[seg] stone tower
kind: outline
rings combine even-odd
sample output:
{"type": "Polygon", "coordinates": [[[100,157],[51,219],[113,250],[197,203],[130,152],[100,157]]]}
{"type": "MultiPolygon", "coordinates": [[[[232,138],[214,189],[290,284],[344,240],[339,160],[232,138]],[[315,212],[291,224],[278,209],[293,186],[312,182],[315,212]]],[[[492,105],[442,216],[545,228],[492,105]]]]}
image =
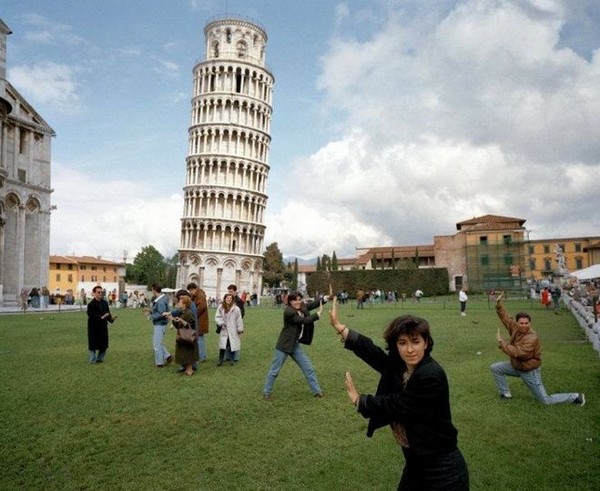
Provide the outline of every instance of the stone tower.
{"type": "Polygon", "coordinates": [[[205,59],[194,67],[192,109],[184,195],[184,204],[179,251],[179,285],[184,286],[192,280],[206,291],[207,296],[221,299],[230,283],[236,284],[240,295],[244,292],[260,294],[262,287],[262,271],[265,227],[264,216],[267,199],[266,188],[268,179],[273,77],[265,63],[266,31],[254,22],[238,18],[222,18],[207,22],[205,29],[205,59]]]}

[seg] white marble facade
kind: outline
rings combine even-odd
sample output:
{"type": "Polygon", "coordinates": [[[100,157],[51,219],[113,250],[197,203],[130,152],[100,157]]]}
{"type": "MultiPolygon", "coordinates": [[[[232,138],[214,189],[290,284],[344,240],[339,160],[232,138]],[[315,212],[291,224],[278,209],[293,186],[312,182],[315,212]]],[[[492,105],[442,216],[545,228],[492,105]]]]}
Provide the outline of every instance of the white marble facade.
{"type": "Polygon", "coordinates": [[[47,286],[48,274],[51,201],[51,140],[55,132],[6,79],[7,37],[11,32],[7,25],[0,19],[0,306],[16,305],[18,296],[22,289],[47,286]]]}
{"type": "Polygon", "coordinates": [[[265,232],[264,217],[268,197],[266,191],[269,169],[268,161],[270,142],[273,77],[265,64],[266,31],[256,23],[236,18],[224,18],[211,21],[205,27],[205,61],[198,62],[194,70],[191,124],[189,128],[189,141],[179,255],[180,263],[178,280],[181,287],[194,280],[211,297],[221,298],[231,283],[237,284],[238,292],[260,293],[262,288],[262,270],[265,232]]]}

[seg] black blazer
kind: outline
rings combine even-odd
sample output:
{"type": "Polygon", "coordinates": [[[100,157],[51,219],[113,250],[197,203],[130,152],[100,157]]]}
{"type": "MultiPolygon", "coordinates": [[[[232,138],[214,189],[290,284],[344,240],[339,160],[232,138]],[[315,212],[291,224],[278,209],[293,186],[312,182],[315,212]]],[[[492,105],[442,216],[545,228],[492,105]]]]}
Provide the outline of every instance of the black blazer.
{"type": "Polygon", "coordinates": [[[319,307],[320,301],[314,301],[307,304],[302,304],[301,310],[302,316],[289,305],[284,309],[283,318],[284,325],[278,339],[276,347],[279,350],[289,354],[293,353],[297,342],[301,342],[305,344],[311,344],[314,331],[314,322],[320,318],[317,313],[311,315],[309,311],[319,307]]]}
{"type": "Polygon", "coordinates": [[[457,431],[451,421],[448,380],[443,369],[431,356],[426,355],[415,369],[405,388],[402,383],[402,376],[406,369],[406,365],[399,356],[392,356],[381,348],[375,345],[371,339],[351,329],[345,342],[345,347],[353,352],[360,358],[382,375],[375,395],[360,395],[358,407],[360,414],[369,419],[367,436],[371,437],[376,429],[397,422],[402,423],[405,429],[411,452],[419,456],[437,453],[446,453],[457,449],[457,431]]]}

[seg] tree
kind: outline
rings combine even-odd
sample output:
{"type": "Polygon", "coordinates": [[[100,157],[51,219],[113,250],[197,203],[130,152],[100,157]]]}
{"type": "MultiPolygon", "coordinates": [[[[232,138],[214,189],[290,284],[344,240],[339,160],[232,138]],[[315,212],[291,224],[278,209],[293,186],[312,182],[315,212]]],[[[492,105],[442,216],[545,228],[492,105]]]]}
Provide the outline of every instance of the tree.
{"type": "Polygon", "coordinates": [[[286,269],[282,254],[278,246],[277,242],[271,243],[273,244],[268,245],[263,255],[264,259],[263,281],[268,286],[272,288],[275,287],[279,287],[281,283],[285,279],[286,269]]]}
{"type": "MultiPolygon", "coordinates": [[[[171,258],[166,260],[166,278],[164,282],[164,286],[171,288],[175,288],[177,285],[177,270],[179,262],[179,254],[175,253],[171,258]]],[[[185,287],[185,284],[180,286],[185,287]]]]}
{"type": "Polygon", "coordinates": [[[323,271],[330,271],[331,269],[331,260],[327,254],[324,254],[322,257],[321,262],[321,266],[323,271]]]}
{"type": "Polygon", "coordinates": [[[316,271],[320,271],[322,270],[321,259],[320,257],[317,257],[316,270],[316,271]]]}
{"type": "Polygon", "coordinates": [[[126,266],[126,281],[149,286],[154,283],[164,285],[167,275],[167,265],[163,256],[157,249],[150,245],[142,248],[135,258],[133,264],[126,266]]]}
{"type": "Polygon", "coordinates": [[[333,251],[331,262],[331,269],[332,271],[336,271],[339,269],[337,257],[335,251],[333,251]]]}
{"type": "Polygon", "coordinates": [[[292,291],[293,290],[298,290],[298,260],[299,259],[295,258],[293,268],[293,275],[290,283],[292,291]]]}

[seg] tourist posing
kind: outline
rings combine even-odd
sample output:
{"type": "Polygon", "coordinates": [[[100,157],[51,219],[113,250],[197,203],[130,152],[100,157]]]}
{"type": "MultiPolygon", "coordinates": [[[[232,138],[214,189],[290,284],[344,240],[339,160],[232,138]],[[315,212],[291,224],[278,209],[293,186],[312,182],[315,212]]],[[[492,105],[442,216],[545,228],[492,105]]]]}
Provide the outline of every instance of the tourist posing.
{"type": "Polygon", "coordinates": [[[462,287],[459,292],[459,294],[460,312],[461,316],[466,316],[466,309],[468,298],[468,297],[465,291],[464,287],[462,287]]]}
{"type": "Polygon", "coordinates": [[[422,490],[437,489],[462,491],[469,489],[468,469],[462,454],[457,446],[457,431],[452,424],[447,377],[443,369],[431,356],[433,343],[428,322],[424,319],[408,315],[395,318],[384,332],[385,350],[375,345],[371,339],[345,326],[339,321],[335,302],[330,314],[330,322],[342,339],[345,347],[382,375],[375,395],[359,393],[349,372],[346,372],[346,387],[349,398],[362,416],[369,419],[367,436],[371,437],[378,428],[389,426],[405,457],[405,463],[398,490],[422,490]]]}
{"type": "Polygon", "coordinates": [[[170,363],[173,359],[164,345],[164,338],[168,323],[167,316],[169,312],[169,304],[168,299],[162,291],[162,287],[157,284],[152,284],[152,304],[151,309],[145,309],[153,326],[153,348],[156,368],[161,368],[166,364],[170,363]]]}
{"type": "Polygon", "coordinates": [[[196,341],[191,344],[184,342],[179,339],[179,331],[187,329],[196,330],[196,314],[191,310],[192,301],[190,296],[181,293],[178,298],[177,307],[177,312],[176,316],[170,316],[174,327],[178,330],[178,334],[176,342],[175,361],[184,368],[183,373],[188,376],[192,376],[194,372],[193,369],[193,364],[197,362],[199,358],[198,353],[198,345],[196,341]]]}
{"type": "Polygon", "coordinates": [[[323,308],[322,301],[316,300],[305,305],[302,299],[302,294],[298,292],[291,292],[287,298],[287,304],[283,313],[283,327],[277,342],[273,359],[266,378],[263,393],[265,400],[271,400],[273,385],[288,356],[292,357],[301,370],[308,382],[311,391],[314,396],[320,398],[322,394],[314,369],[310,360],[301,348],[300,343],[311,344],[314,330],[314,322],[320,319],[323,308]],[[314,314],[309,313],[313,309],[318,309],[314,314]]]}
{"type": "Polygon", "coordinates": [[[560,403],[573,403],[582,406],[586,403],[584,393],[563,393],[548,395],[543,384],[541,373],[542,351],[540,339],[537,334],[531,327],[531,316],[525,312],[516,313],[516,319],[511,318],[506,311],[502,303],[504,291],[498,297],[496,303],[496,311],[498,316],[510,335],[510,340],[506,341],[502,338],[499,327],[496,336],[499,349],[509,356],[510,360],[492,364],[490,368],[496,384],[501,399],[513,399],[505,376],[520,377],[538,401],[548,405],[560,403]]]}
{"type": "Polygon", "coordinates": [[[209,331],[209,321],[207,297],[205,291],[192,282],[187,285],[187,289],[191,296],[192,300],[196,307],[197,317],[197,321],[198,341],[197,341],[199,353],[199,361],[204,362],[207,360],[205,336],[209,331]]]}
{"type": "Polygon", "coordinates": [[[215,320],[219,337],[219,358],[216,366],[221,366],[224,360],[226,351],[230,353],[231,357],[229,359],[231,366],[238,362],[234,355],[241,349],[241,335],[244,330],[244,326],[240,309],[235,303],[234,297],[231,293],[226,293],[221,304],[217,309],[215,316],[215,320]]]}
{"type": "Polygon", "coordinates": [[[102,298],[102,289],[99,285],[93,288],[93,299],[88,303],[87,308],[88,323],[87,327],[89,358],[89,362],[93,364],[103,362],[109,344],[108,323],[113,323],[117,317],[111,314],[107,301],[102,298]]]}

